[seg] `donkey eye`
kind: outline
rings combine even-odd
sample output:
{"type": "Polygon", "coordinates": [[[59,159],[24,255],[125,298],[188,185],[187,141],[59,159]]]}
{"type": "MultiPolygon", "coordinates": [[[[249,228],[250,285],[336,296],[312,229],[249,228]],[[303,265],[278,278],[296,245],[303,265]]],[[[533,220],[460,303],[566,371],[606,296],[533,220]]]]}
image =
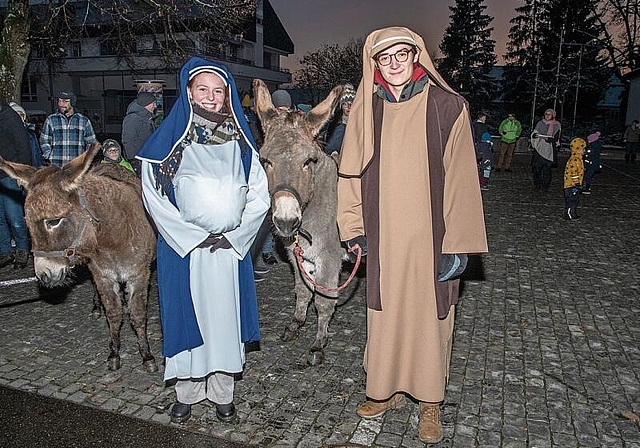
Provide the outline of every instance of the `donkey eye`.
{"type": "Polygon", "coordinates": [[[303,165],[303,168],[307,169],[308,168],[312,165],[317,163],[318,159],[316,158],[310,158],[306,160],[303,165]]]}
{"type": "Polygon", "coordinates": [[[49,230],[51,230],[59,226],[62,221],[62,218],[54,218],[52,219],[45,219],[44,221],[45,227],[49,230]]]}

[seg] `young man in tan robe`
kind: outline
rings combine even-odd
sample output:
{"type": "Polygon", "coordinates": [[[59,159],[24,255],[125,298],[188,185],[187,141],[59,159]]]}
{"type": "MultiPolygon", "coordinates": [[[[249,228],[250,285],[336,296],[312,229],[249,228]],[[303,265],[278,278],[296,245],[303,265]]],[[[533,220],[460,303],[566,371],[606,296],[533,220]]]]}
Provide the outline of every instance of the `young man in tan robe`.
{"type": "Polygon", "coordinates": [[[466,266],[467,254],[488,251],[469,112],[465,100],[451,89],[436,71],[422,38],[406,28],[393,27],[372,32],[366,40],[363,55],[363,77],[355,98],[346,131],[339,170],[338,197],[338,223],[342,239],[351,250],[359,247],[367,253],[367,341],[363,365],[367,373],[366,391],[368,400],[356,410],[362,418],[373,418],[404,404],[406,395],[420,402],[419,436],[424,442],[435,443],[443,438],[438,405],[443,401],[449,367],[455,309],[458,297],[459,276],[466,266]]]}

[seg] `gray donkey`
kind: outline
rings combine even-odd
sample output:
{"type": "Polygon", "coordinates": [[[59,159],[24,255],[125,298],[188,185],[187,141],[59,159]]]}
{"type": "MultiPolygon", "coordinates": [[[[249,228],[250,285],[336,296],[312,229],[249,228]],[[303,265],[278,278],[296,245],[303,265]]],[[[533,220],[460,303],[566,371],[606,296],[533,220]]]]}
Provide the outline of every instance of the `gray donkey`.
{"type": "Polygon", "coordinates": [[[322,292],[301,275],[300,269],[304,269],[315,283],[333,290],[338,284],[344,250],[341,246],[336,222],[337,206],[337,165],[335,160],[323,152],[315,138],[324,124],[329,120],[343,90],[341,86],[334,88],[326,99],[306,114],[300,111],[279,112],[274,108],[268,88],[257,78],[253,83],[256,111],[261,122],[265,140],[260,150],[260,158],[266,172],[271,196],[272,218],[275,231],[283,242],[293,267],[295,284],[296,304],[295,312],[282,337],[285,341],[296,339],[300,327],[305,323],[309,305],[315,293],[315,306],[318,316],[318,326],[315,340],[311,347],[308,362],[312,365],[320,365],[324,359],[324,351],[328,338],[328,326],[335,309],[337,292],[322,292]],[[297,241],[303,251],[303,263],[300,267],[293,252],[297,241]]]}

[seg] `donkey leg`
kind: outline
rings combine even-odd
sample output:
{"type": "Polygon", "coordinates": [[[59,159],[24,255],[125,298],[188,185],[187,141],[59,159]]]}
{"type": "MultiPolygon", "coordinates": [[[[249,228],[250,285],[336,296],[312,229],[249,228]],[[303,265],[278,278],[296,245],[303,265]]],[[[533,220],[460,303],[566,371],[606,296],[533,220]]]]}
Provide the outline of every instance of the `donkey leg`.
{"type": "MultiPolygon", "coordinates": [[[[330,292],[316,291],[315,296],[315,306],[318,317],[318,325],[315,339],[310,349],[308,360],[310,365],[315,366],[321,364],[324,360],[324,348],[328,341],[328,326],[335,310],[338,294],[337,292],[330,292]]],[[[320,259],[316,262],[318,269],[316,273],[316,279],[318,284],[325,286],[330,289],[336,288],[339,282],[339,276],[341,265],[341,259],[336,256],[336,261],[332,263],[332,258],[320,259]]]]}
{"type": "Polygon", "coordinates": [[[108,359],[108,369],[112,371],[117,370],[121,367],[120,354],[120,331],[123,319],[123,310],[122,299],[120,293],[120,284],[116,281],[105,279],[94,273],[94,277],[98,291],[104,307],[106,319],[108,323],[110,335],[110,353],[108,359]]]}
{"type": "Polygon", "coordinates": [[[313,295],[312,291],[303,280],[298,270],[294,268],[294,275],[296,303],[295,311],[292,319],[283,332],[282,339],[286,341],[290,341],[296,339],[299,334],[299,330],[304,324],[306,320],[307,311],[313,295]]]}
{"type": "Polygon", "coordinates": [[[149,274],[148,269],[145,274],[137,276],[135,280],[127,282],[126,287],[127,300],[130,320],[133,328],[136,333],[138,347],[143,363],[143,369],[148,372],[156,372],[158,369],[155,359],[150,350],[147,334],[147,314],[149,274]]]}

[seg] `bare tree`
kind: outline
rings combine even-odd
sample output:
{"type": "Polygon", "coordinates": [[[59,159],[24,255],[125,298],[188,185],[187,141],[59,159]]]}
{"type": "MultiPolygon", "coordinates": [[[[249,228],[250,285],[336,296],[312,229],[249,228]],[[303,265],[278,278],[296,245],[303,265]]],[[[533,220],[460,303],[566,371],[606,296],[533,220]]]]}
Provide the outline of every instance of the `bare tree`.
{"type": "Polygon", "coordinates": [[[640,2],[636,0],[602,0],[592,5],[594,12],[597,17],[601,35],[592,37],[600,43],[608,54],[608,59],[618,75],[622,77],[628,70],[640,68],[640,2]]]}
{"type": "Polygon", "coordinates": [[[124,62],[135,69],[136,42],[143,36],[147,39],[148,50],[162,59],[166,67],[174,67],[190,55],[198,53],[197,42],[211,54],[221,50],[231,36],[242,39],[245,22],[255,16],[256,0],[108,0],[65,0],[42,2],[30,2],[26,0],[8,0],[8,7],[3,18],[3,39],[0,49],[0,55],[8,59],[1,61],[3,70],[0,74],[0,82],[6,90],[1,94],[5,98],[19,98],[20,82],[30,49],[34,48],[54,66],[66,55],[66,47],[70,40],[85,37],[96,37],[105,44],[124,62]],[[9,90],[7,82],[14,86],[9,90]]]}
{"type": "Polygon", "coordinates": [[[300,62],[301,67],[296,73],[295,85],[299,88],[308,90],[312,102],[317,103],[319,98],[323,96],[337,85],[347,83],[357,86],[362,76],[362,57],[363,39],[349,41],[346,45],[342,46],[338,44],[325,45],[320,49],[306,53],[300,62]]]}

